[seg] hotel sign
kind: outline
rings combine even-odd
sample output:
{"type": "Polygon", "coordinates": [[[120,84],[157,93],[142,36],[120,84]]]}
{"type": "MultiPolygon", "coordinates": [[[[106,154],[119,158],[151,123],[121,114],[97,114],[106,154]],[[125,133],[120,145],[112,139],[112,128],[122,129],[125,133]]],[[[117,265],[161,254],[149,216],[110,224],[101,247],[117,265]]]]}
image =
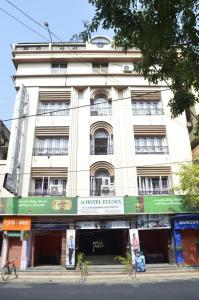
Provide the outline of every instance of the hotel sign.
{"type": "Polygon", "coordinates": [[[78,198],[78,206],[77,211],[78,215],[109,215],[120,214],[124,214],[124,206],[123,199],[122,197],[102,198],[80,198],[82,197],[78,198]]]}

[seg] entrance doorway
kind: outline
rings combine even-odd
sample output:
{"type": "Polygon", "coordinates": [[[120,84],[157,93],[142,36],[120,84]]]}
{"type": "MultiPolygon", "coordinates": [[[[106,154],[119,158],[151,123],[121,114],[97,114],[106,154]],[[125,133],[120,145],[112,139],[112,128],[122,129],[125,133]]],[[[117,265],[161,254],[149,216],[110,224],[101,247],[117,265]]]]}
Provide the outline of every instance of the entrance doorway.
{"type": "Polygon", "coordinates": [[[122,229],[113,229],[109,230],[105,229],[107,230],[78,230],[77,235],[78,252],[82,252],[87,256],[92,256],[93,258],[99,256],[111,256],[113,257],[119,255],[125,255],[126,253],[128,241],[128,230],[122,229]]]}
{"type": "Polygon", "coordinates": [[[169,241],[171,237],[171,231],[166,229],[157,229],[155,230],[139,230],[140,250],[143,251],[143,255],[144,253],[146,259],[146,263],[167,263],[169,262],[168,251],[168,247],[169,241]]]}
{"type": "Polygon", "coordinates": [[[53,231],[43,234],[42,232],[39,234],[35,234],[34,239],[34,266],[43,265],[61,265],[61,260],[62,240],[62,232],[60,231],[53,231]]]}
{"type": "Polygon", "coordinates": [[[22,243],[22,242],[19,237],[9,237],[8,250],[8,260],[13,261],[14,261],[17,268],[20,268],[21,259],[22,243]]]}

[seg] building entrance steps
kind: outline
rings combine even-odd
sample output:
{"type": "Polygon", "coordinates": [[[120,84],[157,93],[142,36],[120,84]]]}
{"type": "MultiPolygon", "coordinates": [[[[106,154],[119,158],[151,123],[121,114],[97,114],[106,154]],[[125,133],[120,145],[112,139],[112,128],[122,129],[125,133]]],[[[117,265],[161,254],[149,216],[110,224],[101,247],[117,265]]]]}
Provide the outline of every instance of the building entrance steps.
{"type": "MultiPolygon", "coordinates": [[[[86,260],[89,260],[92,264],[88,266],[88,270],[89,274],[100,273],[116,273],[121,274],[126,272],[126,270],[125,266],[117,262],[113,263],[111,258],[115,258],[111,256],[106,257],[106,264],[102,264],[103,261],[101,257],[102,256],[98,257],[97,261],[92,261],[93,256],[86,256],[86,260]],[[110,259],[111,261],[112,263],[110,263],[110,259]]],[[[44,276],[54,276],[52,275],[59,276],[75,276],[79,275],[80,272],[79,272],[75,270],[67,270],[62,266],[58,266],[47,265],[43,266],[39,266],[28,268],[29,269],[23,271],[19,269],[19,274],[24,274],[36,276],[38,274],[44,276]]],[[[163,264],[148,264],[146,265],[147,271],[147,273],[162,273],[177,272],[181,270],[184,270],[184,268],[180,268],[179,269],[177,265],[163,264]]]]}

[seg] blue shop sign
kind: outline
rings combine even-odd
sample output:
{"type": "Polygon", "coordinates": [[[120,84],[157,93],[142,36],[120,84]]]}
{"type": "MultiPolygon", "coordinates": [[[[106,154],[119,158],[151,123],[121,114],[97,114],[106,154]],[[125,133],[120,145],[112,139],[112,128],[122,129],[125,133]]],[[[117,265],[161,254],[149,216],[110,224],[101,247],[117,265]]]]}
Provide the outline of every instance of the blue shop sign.
{"type": "Polygon", "coordinates": [[[69,228],[69,225],[68,224],[56,223],[33,223],[32,225],[32,229],[35,230],[65,230],[69,228]]]}
{"type": "Polygon", "coordinates": [[[199,214],[195,214],[191,215],[192,214],[188,215],[184,215],[176,216],[172,218],[174,220],[172,220],[174,224],[174,229],[199,229],[199,214]]]}

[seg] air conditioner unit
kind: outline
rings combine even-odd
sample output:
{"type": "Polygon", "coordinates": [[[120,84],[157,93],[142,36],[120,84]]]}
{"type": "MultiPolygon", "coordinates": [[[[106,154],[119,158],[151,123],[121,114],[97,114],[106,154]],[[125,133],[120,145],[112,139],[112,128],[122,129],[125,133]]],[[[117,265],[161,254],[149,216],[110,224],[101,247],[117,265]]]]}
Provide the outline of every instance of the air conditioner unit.
{"type": "Polygon", "coordinates": [[[101,192],[104,193],[108,193],[109,191],[109,185],[101,185],[101,192]]]}
{"type": "Polygon", "coordinates": [[[132,73],[133,71],[133,65],[124,65],[123,68],[123,72],[126,73],[132,73]]]}
{"type": "Polygon", "coordinates": [[[63,191],[63,186],[61,185],[51,185],[50,188],[50,194],[53,195],[62,195],[63,191]]]}

